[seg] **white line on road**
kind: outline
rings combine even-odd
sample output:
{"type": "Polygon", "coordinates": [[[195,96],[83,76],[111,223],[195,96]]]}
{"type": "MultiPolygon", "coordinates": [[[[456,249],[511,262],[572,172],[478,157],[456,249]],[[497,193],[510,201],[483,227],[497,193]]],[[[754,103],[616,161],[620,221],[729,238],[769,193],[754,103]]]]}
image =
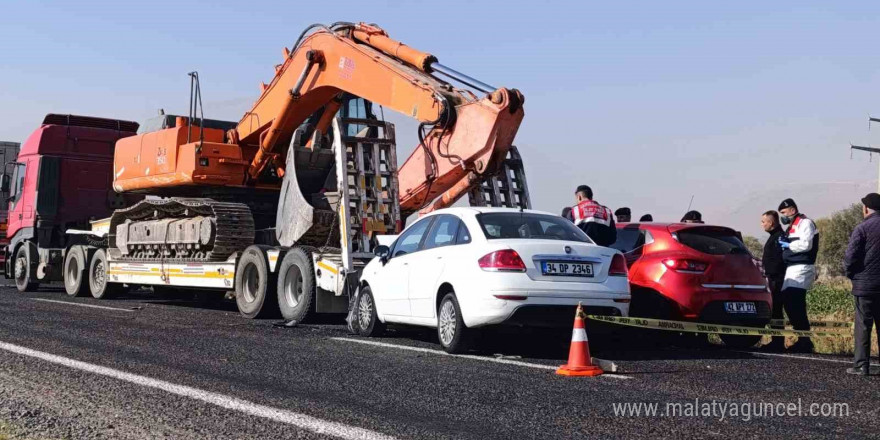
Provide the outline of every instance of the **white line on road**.
{"type": "MultiPolygon", "coordinates": [[[[340,337],[334,337],[329,339],[347,342],[352,342],[361,344],[406,350],[425,353],[477,360],[482,361],[513,365],[539,369],[555,371],[558,368],[550,365],[532,363],[500,358],[495,358],[472,355],[453,355],[442,351],[387,343],[350,338],[340,337]]],[[[630,376],[606,373],[599,377],[605,377],[621,379],[631,379],[630,376]]]]}
{"type": "Polygon", "coordinates": [[[127,309],[111,307],[102,306],[94,305],[79,303],[68,301],[64,301],[47,299],[39,298],[31,298],[32,300],[53,303],[85,307],[92,308],[110,310],[125,312],[134,312],[135,310],[131,309],[127,309]]]}
{"type": "Polygon", "coordinates": [[[733,350],[733,351],[741,353],[746,353],[759,356],[766,356],[775,357],[790,358],[806,360],[827,362],[847,364],[853,364],[853,361],[847,361],[836,359],[829,359],[816,357],[802,356],[784,354],[774,353],[768,353],[747,351],[743,351],[733,350]]]}
{"type": "Polygon", "coordinates": [[[0,341],[0,349],[71,368],[105,376],[142,386],[157,389],[180,396],[198,400],[227,409],[291,425],[313,432],[346,439],[377,440],[394,439],[389,436],[374,431],[325,420],[290,411],[257,404],[234,397],[125,372],[35,350],[0,341]]]}

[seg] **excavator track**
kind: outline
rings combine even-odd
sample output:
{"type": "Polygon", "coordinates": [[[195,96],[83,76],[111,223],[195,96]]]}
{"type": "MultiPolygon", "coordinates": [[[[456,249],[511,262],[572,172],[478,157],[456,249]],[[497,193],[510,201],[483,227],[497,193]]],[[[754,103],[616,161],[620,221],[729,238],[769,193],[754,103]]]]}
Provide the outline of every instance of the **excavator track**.
{"type": "Polygon", "coordinates": [[[146,199],[128,208],[115,211],[111,217],[109,247],[111,253],[116,259],[134,262],[192,263],[225,261],[231,255],[254,243],[255,230],[253,217],[250,208],[245,204],[224,202],[203,198],[146,199]]]}

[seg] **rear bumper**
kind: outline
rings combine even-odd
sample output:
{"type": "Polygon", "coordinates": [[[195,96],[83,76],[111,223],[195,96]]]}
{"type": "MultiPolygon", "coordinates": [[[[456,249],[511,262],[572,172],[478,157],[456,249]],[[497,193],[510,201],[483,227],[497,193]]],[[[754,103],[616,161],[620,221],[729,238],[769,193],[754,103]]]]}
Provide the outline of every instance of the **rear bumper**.
{"type": "MultiPolygon", "coordinates": [[[[619,316],[628,316],[630,295],[626,292],[622,292],[616,295],[604,295],[598,297],[585,294],[560,297],[548,296],[527,296],[523,299],[499,299],[492,295],[487,295],[476,301],[468,301],[462,305],[463,320],[468,327],[478,327],[490,325],[502,325],[556,328],[570,327],[573,321],[577,305],[581,304],[587,314],[619,316]]],[[[524,292],[512,293],[505,291],[497,291],[492,294],[505,295],[522,295],[524,292]]]]}
{"type": "MultiPolygon", "coordinates": [[[[575,308],[571,306],[551,306],[523,306],[515,310],[513,314],[506,320],[502,322],[502,325],[520,327],[559,328],[570,328],[573,324],[575,312],[575,308]]],[[[622,316],[624,312],[619,308],[607,306],[587,306],[583,308],[585,313],[589,315],[622,316]]]]}

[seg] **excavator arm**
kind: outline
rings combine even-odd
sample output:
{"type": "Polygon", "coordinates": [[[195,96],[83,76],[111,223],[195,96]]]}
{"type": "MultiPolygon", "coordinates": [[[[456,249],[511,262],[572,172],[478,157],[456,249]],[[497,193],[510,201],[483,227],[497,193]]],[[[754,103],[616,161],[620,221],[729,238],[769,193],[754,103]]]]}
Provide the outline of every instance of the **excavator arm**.
{"type": "Polygon", "coordinates": [[[516,90],[495,89],[441,65],[433,55],[416,50],[392,39],[381,28],[362,24],[340,24],[329,27],[314,25],[304,33],[291,51],[285,50],[285,61],[278,66],[271,82],[263,87],[262,95],[227,136],[228,142],[239,144],[243,151],[252,150],[252,158],[247,168],[247,180],[257,183],[270,165],[283,176],[282,145],[309,116],[324,109],[316,128],[319,133],[325,132],[339,107],[339,94],[349,93],[418,120],[420,144],[399,169],[400,204],[403,212],[427,211],[450,205],[480,183],[481,177],[496,172],[507,154],[523,117],[523,95],[516,90]],[[486,93],[483,97],[439,79],[440,74],[486,93]]]}

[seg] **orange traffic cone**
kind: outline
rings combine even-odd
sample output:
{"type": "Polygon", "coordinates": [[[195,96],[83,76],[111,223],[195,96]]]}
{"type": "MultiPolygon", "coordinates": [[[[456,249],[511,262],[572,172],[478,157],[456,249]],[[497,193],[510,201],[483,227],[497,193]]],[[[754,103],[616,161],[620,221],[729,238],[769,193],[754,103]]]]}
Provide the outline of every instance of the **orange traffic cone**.
{"type": "Polygon", "coordinates": [[[555,374],[567,376],[595,376],[603,374],[603,370],[592,364],[587,335],[584,324],[585,314],[579,302],[576,313],[569,356],[568,363],[559,367],[555,374]]]}

